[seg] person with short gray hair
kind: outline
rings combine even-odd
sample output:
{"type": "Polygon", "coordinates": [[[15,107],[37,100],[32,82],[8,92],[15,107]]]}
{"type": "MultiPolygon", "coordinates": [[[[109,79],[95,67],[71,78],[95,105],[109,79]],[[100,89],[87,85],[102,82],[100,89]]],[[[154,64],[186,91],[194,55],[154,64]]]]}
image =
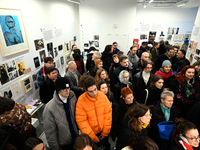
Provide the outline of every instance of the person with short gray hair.
{"type": "Polygon", "coordinates": [[[97,51],[93,53],[92,59],[93,61],[97,59],[100,59],[101,57],[101,53],[97,51]]]}
{"type": "Polygon", "coordinates": [[[151,110],[152,114],[151,127],[149,137],[153,139],[159,146],[161,142],[164,148],[165,146],[167,150],[168,148],[169,143],[167,141],[163,142],[159,137],[159,135],[158,126],[157,128],[158,123],[165,121],[173,121],[179,116],[179,112],[175,106],[173,106],[174,98],[174,93],[172,91],[164,90],[163,91],[161,94],[161,101],[154,105],[153,106],[151,110]]]}

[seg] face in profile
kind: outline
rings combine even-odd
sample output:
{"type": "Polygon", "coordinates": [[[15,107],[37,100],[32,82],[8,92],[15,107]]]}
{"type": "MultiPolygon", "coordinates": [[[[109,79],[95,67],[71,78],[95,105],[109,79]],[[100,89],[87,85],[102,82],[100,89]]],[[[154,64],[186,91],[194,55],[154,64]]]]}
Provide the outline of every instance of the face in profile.
{"type": "Polygon", "coordinates": [[[103,62],[102,61],[98,63],[100,64],[97,65],[97,69],[98,67],[99,69],[103,67],[103,62]]]}
{"type": "Polygon", "coordinates": [[[151,114],[149,110],[148,110],[144,116],[138,118],[141,124],[149,124],[151,119],[151,114]]]}

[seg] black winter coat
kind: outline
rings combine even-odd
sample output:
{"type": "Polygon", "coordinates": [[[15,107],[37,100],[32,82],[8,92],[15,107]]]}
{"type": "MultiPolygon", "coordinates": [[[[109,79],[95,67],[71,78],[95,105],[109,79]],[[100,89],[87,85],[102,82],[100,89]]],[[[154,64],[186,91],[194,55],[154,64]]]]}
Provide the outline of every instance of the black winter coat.
{"type": "Polygon", "coordinates": [[[139,97],[140,95],[143,91],[143,90],[148,88],[150,84],[150,80],[152,79],[154,75],[151,73],[150,72],[150,77],[148,82],[147,85],[146,85],[142,76],[142,71],[141,71],[136,74],[135,75],[133,81],[133,93],[136,99],[136,101],[140,103],[139,97]]]}
{"type": "Polygon", "coordinates": [[[108,74],[110,79],[110,77],[111,77],[113,72],[117,67],[121,66],[120,63],[114,63],[112,64],[114,65],[110,66],[108,74]]]}
{"type": "MultiPolygon", "coordinates": [[[[147,107],[149,105],[153,105],[157,103],[158,102],[160,102],[160,96],[163,90],[161,89],[157,89],[157,88],[153,90],[152,91],[149,87],[147,90],[148,90],[148,97],[146,103],[147,107]]],[[[139,100],[137,100],[137,102],[142,103],[144,104],[146,99],[147,92],[145,89],[141,94],[139,98],[139,100]]]]}
{"type": "Polygon", "coordinates": [[[178,60],[172,64],[172,68],[174,72],[175,71],[180,72],[185,66],[190,65],[190,64],[189,60],[185,58],[180,58],[182,59],[178,60]]]}
{"type": "Polygon", "coordinates": [[[108,72],[109,72],[109,68],[111,65],[112,62],[113,64],[113,58],[112,57],[113,53],[107,53],[105,50],[102,54],[101,60],[103,61],[103,68],[108,72]]]}
{"type": "Polygon", "coordinates": [[[90,54],[87,54],[86,68],[87,71],[90,71],[93,66],[95,66],[94,61],[93,62],[92,57],[93,53],[88,53],[90,54]]]}
{"type": "Polygon", "coordinates": [[[123,125],[123,118],[128,109],[134,104],[137,102],[133,101],[133,103],[129,105],[125,103],[123,99],[121,98],[118,105],[116,107],[113,112],[112,117],[112,132],[117,138],[121,132],[123,125]]]}
{"type": "Polygon", "coordinates": [[[133,75],[134,75],[139,72],[143,70],[144,68],[141,63],[141,59],[139,59],[139,61],[132,64],[133,70],[133,75]]]}
{"type": "Polygon", "coordinates": [[[120,135],[119,135],[116,145],[116,150],[120,150],[128,145],[129,141],[133,138],[138,138],[143,136],[147,136],[147,129],[145,128],[141,130],[142,131],[137,134],[139,135],[135,135],[132,130],[130,126],[131,126],[131,123],[127,123],[129,122],[129,118],[127,117],[123,120],[123,124],[124,128],[120,135]]]}
{"type": "Polygon", "coordinates": [[[40,92],[40,100],[45,104],[49,102],[53,97],[53,96],[55,89],[55,83],[47,76],[44,82],[41,84],[39,94],[40,92]]]}
{"type": "Polygon", "coordinates": [[[122,70],[127,70],[129,73],[129,81],[132,82],[133,80],[133,76],[132,67],[130,66],[126,67],[128,68],[122,67],[121,65],[115,69],[112,74],[110,78],[111,79],[110,84],[111,84],[111,88],[113,88],[115,84],[119,82],[119,75],[122,70]]]}
{"type": "Polygon", "coordinates": [[[162,54],[164,55],[159,56],[155,64],[156,71],[157,70],[159,70],[162,66],[163,61],[168,60],[171,62],[172,62],[172,60],[168,58],[166,54],[162,54]]]}
{"type": "MultiPolygon", "coordinates": [[[[153,107],[151,109],[152,117],[150,127],[151,127],[149,131],[149,136],[156,142],[159,147],[160,147],[161,142],[159,136],[159,132],[157,124],[161,122],[166,121],[166,120],[160,105],[160,102],[156,103],[158,104],[153,105],[153,107]]],[[[178,117],[179,113],[178,109],[174,106],[173,105],[170,111],[170,116],[169,121],[173,121],[178,117]]]]}
{"type": "Polygon", "coordinates": [[[141,45],[140,47],[137,51],[137,53],[136,53],[139,58],[141,58],[141,56],[143,52],[147,52],[149,50],[145,48],[144,47],[143,49],[141,45]]]}
{"type": "Polygon", "coordinates": [[[166,48],[164,44],[160,44],[160,47],[158,49],[159,53],[159,57],[160,56],[166,53],[166,48]]]}

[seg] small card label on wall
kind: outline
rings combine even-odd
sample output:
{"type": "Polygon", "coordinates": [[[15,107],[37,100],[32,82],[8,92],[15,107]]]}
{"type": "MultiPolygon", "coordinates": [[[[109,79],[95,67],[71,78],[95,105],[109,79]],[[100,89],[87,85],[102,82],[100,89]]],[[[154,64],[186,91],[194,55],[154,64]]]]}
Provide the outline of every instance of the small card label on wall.
{"type": "Polygon", "coordinates": [[[30,72],[31,72],[31,68],[30,67],[24,70],[24,74],[26,74],[30,72]]]}

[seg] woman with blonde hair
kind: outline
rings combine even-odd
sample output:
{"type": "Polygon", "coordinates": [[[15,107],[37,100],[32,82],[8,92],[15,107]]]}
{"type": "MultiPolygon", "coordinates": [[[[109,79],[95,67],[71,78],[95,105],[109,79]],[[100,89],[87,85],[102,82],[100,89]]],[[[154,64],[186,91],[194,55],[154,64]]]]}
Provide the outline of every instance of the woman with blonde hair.
{"type": "Polygon", "coordinates": [[[95,79],[98,84],[100,81],[105,81],[110,88],[110,79],[109,78],[106,70],[102,68],[101,68],[97,70],[95,78],[95,79]]]}

